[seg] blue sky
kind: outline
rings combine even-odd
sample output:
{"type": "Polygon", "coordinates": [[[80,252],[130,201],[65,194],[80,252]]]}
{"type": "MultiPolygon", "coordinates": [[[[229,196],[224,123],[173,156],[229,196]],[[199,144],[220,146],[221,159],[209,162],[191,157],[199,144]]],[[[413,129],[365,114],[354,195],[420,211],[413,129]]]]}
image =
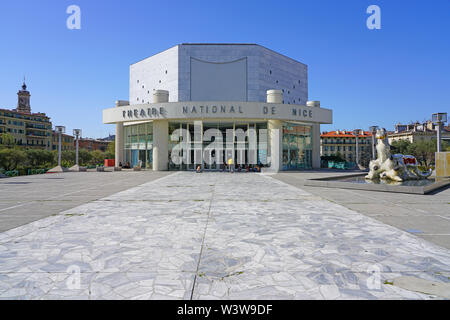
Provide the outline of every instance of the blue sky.
{"type": "Polygon", "coordinates": [[[113,106],[116,99],[128,99],[129,65],[179,43],[192,42],[222,42],[257,43],[307,64],[309,69],[309,100],[320,100],[323,106],[334,110],[334,124],[322,126],[322,130],[365,128],[375,124],[391,129],[395,123],[428,119],[433,112],[450,112],[450,0],[419,1],[393,0],[387,1],[374,0],[258,1],[209,1],[69,0],[22,0],[18,1],[2,1],[0,5],[0,107],[15,108],[17,99],[16,95],[25,74],[31,95],[32,111],[48,113],[54,125],[66,125],[68,132],[78,127],[83,129],[83,136],[102,137],[114,132],[113,125],[102,125],[102,109],[113,106]],[[73,3],[81,7],[81,30],[67,30],[66,25],[66,8],[73,3]],[[366,7],[376,3],[381,9],[381,30],[369,30],[366,26],[366,7]]]}

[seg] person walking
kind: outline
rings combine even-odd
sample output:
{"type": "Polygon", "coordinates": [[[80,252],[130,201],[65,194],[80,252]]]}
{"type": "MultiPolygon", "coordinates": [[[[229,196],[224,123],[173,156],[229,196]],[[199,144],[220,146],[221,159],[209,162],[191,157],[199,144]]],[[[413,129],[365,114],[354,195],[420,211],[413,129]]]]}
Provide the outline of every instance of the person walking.
{"type": "Polygon", "coordinates": [[[232,172],[233,174],[233,160],[231,156],[228,160],[228,166],[231,174],[232,172]]]}

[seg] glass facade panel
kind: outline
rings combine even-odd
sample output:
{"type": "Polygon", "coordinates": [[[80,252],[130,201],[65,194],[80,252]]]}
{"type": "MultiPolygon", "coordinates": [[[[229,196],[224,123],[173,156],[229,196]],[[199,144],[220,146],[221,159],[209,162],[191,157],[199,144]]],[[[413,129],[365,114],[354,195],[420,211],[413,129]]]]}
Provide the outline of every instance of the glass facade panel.
{"type": "Polygon", "coordinates": [[[283,165],[283,170],[289,170],[312,169],[312,138],[311,134],[312,130],[311,126],[302,124],[287,122],[283,122],[283,135],[282,139],[283,147],[283,153],[282,157],[283,165]]]}
{"type": "MultiPolygon", "coordinates": [[[[234,166],[242,168],[259,166],[264,167],[271,166],[268,162],[270,143],[267,133],[267,122],[197,122],[200,126],[199,133],[196,137],[193,122],[169,122],[168,132],[169,136],[168,148],[169,154],[169,170],[195,170],[199,164],[206,170],[223,170],[228,159],[232,157],[234,166]],[[204,141],[204,133],[209,129],[217,130],[216,133],[221,134],[221,143],[212,135],[209,140],[204,141]],[[249,139],[249,129],[256,129],[256,142],[251,143],[249,139]],[[182,161],[175,163],[172,158],[173,152],[181,156],[182,161]],[[211,148],[211,143],[220,143],[223,148],[217,147],[211,148]],[[227,130],[231,130],[233,135],[227,137],[227,130]],[[183,140],[185,145],[181,150],[179,146],[183,140]],[[215,161],[207,161],[208,157],[215,161]],[[207,155],[208,148],[212,149],[207,155]],[[179,149],[174,150],[177,145],[179,149]],[[230,147],[234,148],[232,153],[230,147]],[[175,141],[171,140],[175,137],[175,141]]],[[[312,168],[312,126],[307,124],[291,122],[283,122],[282,137],[282,170],[299,170],[312,168]]],[[[153,161],[153,123],[145,123],[136,125],[124,126],[124,165],[128,164],[131,168],[136,166],[151,169],[153,161]]]]}
{"type": "Polygon", "coordinates": [[[153,145],[153,123],[145,123],[136,125],[124,126],[124,164],[122,165],[128,166],[128,165],[132,168],[136,166],[143,168],[151,169],[153,161],[152,153],[153,145]]]}
{"type": "Polygon", "coordinates": [[[229,158],[233,158],[233,164],[242,169],[253,167],[256,165],[262,167],[267,159],[267,150],[259,150],[258,145],[264,148],[268,148],[267,141],[267,122],[252,123],[244,122],[199,122],[201,126],[199,130],[200,134],[196,137],[194,127],[194,123],[169,122],[169,170],[195,170],[199,164],[205,170],[224,170],[226,166],[225,164],[229,158]],[[185,129],[189,132],[185,141],[189,141],[189,150],[181,151],[173,149],[183,140],[180,134],[172,136],[176,129],[185,129]],[[249,151],[250,145],[248,135],[248,130],[250,128],[258,130],[265,129],[264,131],[257,131],[255,145],[253,146],[254,154],[253,159],[249,151]],[[174,163],[172,156],[173,151],[184,156],[185,163],[181,164],[174,163]],[[209,133],[207,140],[205,138],[205,132],[209,133]],[[231,130],[231,134],[227,135],[228,130],[231,130]],[[186,157],[182,152],[187,152],[186,157]]]}

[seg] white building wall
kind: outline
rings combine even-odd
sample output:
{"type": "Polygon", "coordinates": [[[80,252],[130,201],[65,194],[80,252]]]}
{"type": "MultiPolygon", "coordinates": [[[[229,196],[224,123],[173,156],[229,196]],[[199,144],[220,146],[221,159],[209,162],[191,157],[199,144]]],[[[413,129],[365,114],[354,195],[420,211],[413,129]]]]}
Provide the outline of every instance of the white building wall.
{"type": "Polygon", "coordinates": [[[296,104],[305,105],[308,100],[308,74],[307,65],[301,63],[285,56],[263,47],[259,47],[259,51],[260,55],[258,73],[258,84],[259,88],[258,99],[254,101],[264,101],[267,90],[273,89],[282,90],[283,92],[283,100],[285,104],[296,104]]]}
{"type": "Polygon", "coordinates": [[[306,104],[308,96],[307,66],[299,62],[261,46],[253,44],[181,44],[136,63],[130,66],[130,104],[152,102],[152,90],[169,90],[169,102],[184,101],[191,101],[191,58],[214,63],[224,63],[246,58],[247,68],[247,101],[266,102],[266,90],[275,89],[283,90],[284,104],[306,104]]]}
{"type": "Polygon", "coordinates": [[[131,65],[130,68],[130,95],[129,100],[131,104],[152,103],[154,90],[169,90],[169,102],[178,102],[178,73],[178,45],[169,49],[131,65]]]}

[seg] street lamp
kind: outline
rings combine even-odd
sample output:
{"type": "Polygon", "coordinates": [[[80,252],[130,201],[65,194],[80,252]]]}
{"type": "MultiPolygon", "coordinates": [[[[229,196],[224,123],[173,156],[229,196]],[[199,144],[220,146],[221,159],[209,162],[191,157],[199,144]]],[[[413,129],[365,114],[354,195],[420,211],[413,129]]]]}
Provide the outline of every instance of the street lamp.
{"type": "Polygon", "coordinates": [[[371,131],[372,135],[372,159],[375,160],[376,158],[375,140],[376,131],[377,131],[379,127],[377,126],[370,126],[369,129],[371,131]]]}
{"type": "Polygon", "coordinates": [[[432,122],[438,127],[436,128],[437,134],[437,152],[441,152],[441,133],[442,125],[446,123],[447,121],[447,113],[435,113],[433,114],[432,115],[432,122]]]}
{"type": "Polygon", "coordinates": [[[58,166],[61,166],[61,148],[62,134],[65,133],[65,126],[55,126],[55,129],[58,133],[58,166]]]}
{"type": "Polygon", "coordinates": [[[354,130],[353,131],[353,135],[355,135],[356,141],[356,163],[359,168],[359,145],[358,136],[360,133],[360,129],[356,129],[354,130]]]}
{"type": "Polygon", "coordinates": [[[79,163],[79,138],[81,137],[82,131],[81,129],[73,129],[73,134],[76,140],[76,164],[78,167],[79,163]]]}

